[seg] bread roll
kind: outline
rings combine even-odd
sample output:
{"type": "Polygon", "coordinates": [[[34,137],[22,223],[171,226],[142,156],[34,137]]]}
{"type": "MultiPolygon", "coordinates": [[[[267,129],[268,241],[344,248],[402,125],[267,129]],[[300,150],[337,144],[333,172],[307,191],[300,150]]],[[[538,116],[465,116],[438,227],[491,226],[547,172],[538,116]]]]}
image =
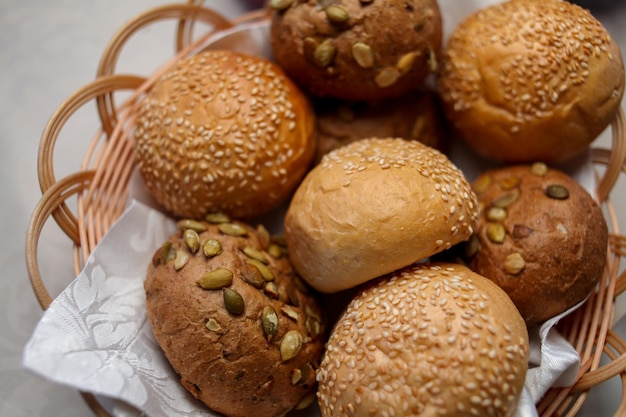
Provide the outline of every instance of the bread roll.
{"type": "Polygon", "coordinates": [[[608,239],[607,224],[599,206],[583,187],[565,173],[540,163],[530,165],[520,165],[503,167],[485,172],[472,183],[478,198],[481,213],[473,238],[467,243],[466,253],[468,264],[474,271],[491,279],[506,291],[518,308],[528,325],[540,323],[570,308],[589,295],[602,275],[606,262],[608,239]]]}
{"type": "Polygon", "coordinates": [[[359,0],[338,0],[334,1],[270,1],[269,5],[274,8],[270,34],[270,41],[275,58],[281,67],[304,89],[315,95],[333,97],[348,100],[370,100],[387,98],[401,95],[420,86],[429,74],[435,71],[442,41],[442,22],[439,8],[436,0],[381,0],[364,2],[359,0]]]}
{"type": "Polygon", "coordinates": [[[443,122],[443,118],[433,91],[424,88],[399,97],[380,101],[354,102],[327,98],[314,100],[314,110],[316,115],[318,140],[315,161],[319,163],[323,155],[334,149],[357,140],[373,137],[397,137],[419,141],[443,152],[446,147],[446,130],[443,122]]]}
{"type": "Polygon", "coordinates": [[[476,199],[461,171],[456,168],[444,154],[417,141],[391,138],[371,138],[357,141],[334,150],[324,156],[321,162],[309,172],[294,194],[285,216],[285,235],[292,263],[303,279],[316,289],[323,292],[333,292],[349,288],[430,256],[468,238],[471,234],[478,215],[476,199]]]}
{"type": "Polygon", "coordinates": [[[440,416],[444,417],[495,416],[507,417],[514,414],[523,387],[528,366],[529,346],[526,326],[512,302],[500,288],[489,280],[460,265],[440,263],[407,267],[366,285],[352,301],[332,330],[318,374],[318,400],[323,417],[348,416],[356,417],[383,416],[440,416]]]}
{"type": "Polygon", "coordinates": [[[215,211],[224,212],[236,218],[246,219],[268,212],[285,201],[307,171],[315,153],[315,127],[314,116],[307,99],[276,65],[264,59],[230,51],[211,50],[183,59],[157,82],[144,99],[139,112],[136,130],[136,152],[139,170],[145,182],[146,188],[167,211],[178,217],[201,218],[204,214],[215,211]]]}
{"type": "Polygon", "coordinates": [[[269,234],[262,226],[255,228],[240,222],[211,223],[183,220],[179,222],[180,230],[170,237],[156,253],[148,270],[145,283],[147,315],[155,337],[175,371],[180,375],[182,385],[195,397],[217,412],[229,417],[270,417],[281,416],[301,403],[315,387],[315,369],[320,360],[325,339],[324,318],[315,294],[297,277],[284,253],[285,248],[271,242],[269,234]]]}
{"type": "Polygon", "coordinates": [[[466,143],[483,156],[506,163],[561,162],[583,152],[609,124],[616,114],[624,92],[624,63],[619,47],[599,21],[579,6],[560,0],[510,0],[483,8],[472,14],[454,29],[444,50],[438,82],[446,115],[466,143]]]}

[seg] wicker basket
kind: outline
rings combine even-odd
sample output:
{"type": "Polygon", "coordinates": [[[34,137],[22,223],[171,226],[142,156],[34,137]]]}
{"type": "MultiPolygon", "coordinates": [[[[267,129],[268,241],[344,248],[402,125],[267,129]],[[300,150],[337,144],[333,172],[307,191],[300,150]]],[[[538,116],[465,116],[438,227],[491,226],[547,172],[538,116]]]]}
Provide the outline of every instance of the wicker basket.
{"type": "MultiPolygon", "coordinates": [[[[177,60],[192,53],[211,35],[239,24],[267,19],[267,13],[262,10],[246,14],[236,20],[230,21],[214,11],[202,6],[200,0],[151,9],[131,20],[116,33],[103,54],[95,80],[74,93],[54,113],[42,135],[38,158],[38,171],[42,197],[34,211],[27,232],[26,259],[32,287],[42,308],[47,309],[52,300],[40,273],[37,254],[39,237],[51,215],[73,244],[75,275],[79,274],[85,261],[109,228],[124,211],[129,191],[129,183],[134,166],[133,148],[129,133],[132,129],[136,106],[153,82],[177,60]],[[176,37],[178,53],[148,78],[114,73],[117,59],[127,40],[140,29],[155,22],[170,19],[178,22],[176,37]],[[79,108],[95,101],[101,123],[84,158],[80,171],[59,180],[54,176],[53,155],[57,138],[64,125],[79,108]],[[206,23],[210,29],[194,40],[193,25],[197,22],[206,23]],[[114,92],[130,91],[130,97],[119,105],[115,103],[114,92]]],[[[620,273],[622,257],[626,257],[626,237],[620,235],[616,214],[608,196],[621,173],[626,173],[626,141],[623,112],[619,111],[611,125],[612,149],[592,149],[592,160],[597,177],[596,199],[603,205],[610,231],[606,268],[599,286],[584,305],[559,323],[559,330],[580,354],[582,366],[575,384],[568,388],[552,388],[536,406],[540,416],[574,416],[580,409],[592,388],[616,377],[621,379],[622,392],[620,404],[614,416],[626,416],[626,343],[612,329],[616,297],[626,289],[626,272],[620,273]]],[[[103,417],[112,417],[93,394],[81,393],[96,415],[103,417]]]]}

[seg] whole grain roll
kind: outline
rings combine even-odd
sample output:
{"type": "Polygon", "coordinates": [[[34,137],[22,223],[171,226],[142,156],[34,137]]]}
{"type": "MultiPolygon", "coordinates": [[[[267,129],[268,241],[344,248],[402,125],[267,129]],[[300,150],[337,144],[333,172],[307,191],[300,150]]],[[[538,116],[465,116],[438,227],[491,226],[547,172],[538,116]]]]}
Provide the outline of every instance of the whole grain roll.
{"type": "Polygon", "coordinates": [[[586,10],[567,1],[555,0],[510,0],[480,9],[468,17],[453,30],[442,55],[438,84],[446,115],[466,143],[483,156],[506,163],[560,162],[583,152],[609,124],[616,114],[624,92],[624,63],[619,47],[599,21],[586,10]]]}
{"type": "Polygon", "coordinates": [[[394,138],[371,138],[359,140],[334,150],[324,156],[321,162],[310,171],[296,191],[289,205],[285,219],[285,235],[292,263],[303,279],[316,289],[323,292],[333,292],[346,289],[428,257],[469,238],[478,215],[476,198],[464,176],[444,154],[417,141],[394,138]]]}
{"type": "Polygon", "coordinates": [[[540,323],[572,307],[589,295],[601,277],[606,263],[608,232],[606,221],[600,208],[593,198],[575,180],[565,173],[540,163],[529,165],[514,165],[486,171],[471,184],[478,197],[481,214],[473,236],[466,245],[465,252],[469,267],[478,273],[491,279],[508,294],[520,311],[528,325],[540,323]]]}
{"type": "Polygon", "coordinates": [[[514,414],[523,387],[528,366],[529,344],[526,326],[512,302],[500,288],[489,280],[458,264],[438,263],[411,266],[383,277],[364,287],[354,298],[331,332],[318,374],[318,401],[323,417],[355,416],[440,416],[444,417],[497,416],[507,417],[514,414]]]}
{"type": "Polygon", "coordinates": [[[435,0],[388,0],[366,1],[354,0],[320,1],[287,1],[279,0],[268,2],[274,11],[271,23],[270,40],[274,56],[281,67],[304,89],[315,95],[333,97],[348,100],[370,100],[387,98],[401,95],[420,86],[431,72],[435,72],[442,41],[442,20],[438,4],[435,0]]]}
{"type": "Polygon", "coordinates": [[[319,162],[323,155],[334,149],[357,140],[373,137],[395,137],[419,141],[445,153],[447,142],[446,131],[440,109],[434,92],[426,87],[398,97],[384,100],[355,102],[335,99],[321,98],[313,101],[313,105],[316,116],[318,141],[315,161],[319,162]]]}
{"type": "Polygon", "coordinates": [[[180,375],[182,385],[196,398],[213,410],[229,417],[276,417],[305,404],[315,387],[315,369],[320,362],[325,336],[325,319],[316,296],[295,273],[285,255],[286,248],[274,242],[263,226],[255,228],[241,222],[231,222],[222,215],[210,216],[215,223],[181,220],[178,229],[156,252],[147,272],[145,284],[147,316],[156,340],[175,371],[180,375]]]}
{"type": "Polygon", "coordinates": [[[241,219],[256,217],[277,207],[286,200],[309,168],[315,152],[314,115],[306,97],[275,64],[262,58],[231,51],[210,50],[181,60],[158,80],[142,102],[139,112],[135,134],[138,167],[147,189],[168,212],[177,217],[201,218],[206,213],[219,211],[241,219]]]}

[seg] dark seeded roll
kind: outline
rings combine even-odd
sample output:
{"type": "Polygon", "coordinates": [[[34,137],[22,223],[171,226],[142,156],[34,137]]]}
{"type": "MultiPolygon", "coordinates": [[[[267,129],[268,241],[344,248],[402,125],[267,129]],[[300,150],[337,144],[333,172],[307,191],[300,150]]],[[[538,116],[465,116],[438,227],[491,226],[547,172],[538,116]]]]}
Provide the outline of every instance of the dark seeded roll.
{"type": "Polygon", "coordinates": [[[608,237],[607,225],[600,208],[589,194],[571,177],[542,163],[530,165],[517,165],[487,171],[473,182],[472,186],[477,195],[481,212],[474,234],[465,248],[469,266],[476,272],[491,279],[504,289],[514,302],[529,325],[539,323],[560,313],[580,302],[592,291],[602,274],[605,265],[608,237]]]}
{"type": "Polygon", "coordinates": [[[264,227],[255,228],[240,222],[215,223],[184,221],[179,222],[179,230],[157,250],[149,267],[145,283],[147,315],[155,337],[175,371],[180,375],[182,385],[194,396],[213,410],[230,417],[258,416],[263,417],[280,416],[311,401],[315,382],[315,371],[320,361],[324,340],[324,320],[317,300],[290,266],[283,246],[272,242],[264,227]]]}
{"type": "Polygon", "coordinates": [[[317,133],[318,137],[316,163],[320,161],[322,156],[334,149],[358,140],[373,137],[396,137],[419,141],[424,144],[443,152],[446,148],[446,142],[445,127],[435,94],[427,88],[423,88],[397,98],[375,101],[368,101],[350,102],[336,99],[322,98],[313,101],[317,122],[317,133]]]}
{"type": "Polygon", "coordinates": [[[273,52],[278,63],[289,75],[305,89],[315,95],[333,97],[348,100],[373,100],[399,96],[420,86],[431,72],[436,71],[442,40],[442,21],[438,3],[434,0],[387,0],[365,1],[358,0],[312,1],[275,0],[268,3],[274,10],[271,26],[270,39],[273,52]]]}

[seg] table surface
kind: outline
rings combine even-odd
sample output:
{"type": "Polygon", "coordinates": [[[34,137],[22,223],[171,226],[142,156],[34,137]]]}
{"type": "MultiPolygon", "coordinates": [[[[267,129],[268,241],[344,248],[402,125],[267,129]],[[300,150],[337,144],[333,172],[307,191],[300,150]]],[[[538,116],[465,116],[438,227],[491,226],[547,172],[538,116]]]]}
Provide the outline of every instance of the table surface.
{"type": "MultiPolygon", "coordinates": [[[[6,236],[1,243],[0,260],[5,269],[0,278],[0,416],[24,417],[43,416],[89,416],[93,414],[75,390],[54,384],[22,370],[20,366],[22,350],[42,314],[29,282],[24,256],[25,234],[31,214],[40,197],[37,175],[37,153],[41,133],[48,119],[63,100],[75,90],[93,79],[101,54],[113,33],[132,17],[145,10],[172,1],[154,0],[0,0],[0,94],[0,187],[2,198],[0,205],[0,235],[6,236]]],[[[90,142],[95,121],[93,109],[86,109],[70,120],[59,140],[55,160],[57,178],[76,171],[85,151],[81,146],[90,142]]],[[[53,223],[45,227],[40,242],[40,266],[43,274],[66,277],[56,281],[48,288],[52,294],[58,294],[74,277],[71,255],[71,244],[53,223]]],[[[173,52],[173,34],[154,25],[139,35],[137,53],[122,54],[118,67],[121,71],[145,74],[173,52]]],[[[599,417],[612,415],[617,403],[619,383],[611,381],[598,390],[594,390],[579,416],[599,417]]],[[[610,8],[593,11],[626,52],[626,1],[614,0],[610,8]]],[[[620,179],[611,195],[620,223],[626,226],[626,181],[620,179]]],[[[228,0],[207,0],[208,4],[231,19],[245,11],[244,3],[228,0]]],[[[595,144],[606,147],[610,145],[608,136],[602,136],[595,144]]],[[[621,335],[626,335],[626,323],[622,320],[617,326],[621,335]]]]}

